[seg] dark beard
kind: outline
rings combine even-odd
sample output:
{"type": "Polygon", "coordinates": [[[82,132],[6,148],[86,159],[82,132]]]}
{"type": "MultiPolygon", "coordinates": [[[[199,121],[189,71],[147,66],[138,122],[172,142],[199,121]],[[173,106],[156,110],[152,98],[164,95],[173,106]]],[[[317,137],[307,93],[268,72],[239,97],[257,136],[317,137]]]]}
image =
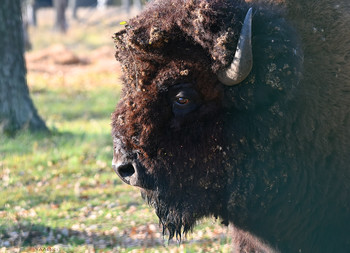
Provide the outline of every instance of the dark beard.
{"type": "Polygon", "coordinates": [[[163,237],[168,233],[169,237],[168,239],[170,240],[175,237],[179,241],[181,241],[182,235],[186,236],[187,232],[191,232],[197,221],[201,218],[210,214],[209,210],[202,207],[197,203],[205,203],[198,198],[193,201],[189,200],[185,201],[180,197],[178,195],[174,196],[161,195],[158,191],[154,191],[142,190],[141,193],[142,197],[147,201],[150,206],[154,208],[157,215],[159,219],[159,222],[163,229],[163,237]]]}

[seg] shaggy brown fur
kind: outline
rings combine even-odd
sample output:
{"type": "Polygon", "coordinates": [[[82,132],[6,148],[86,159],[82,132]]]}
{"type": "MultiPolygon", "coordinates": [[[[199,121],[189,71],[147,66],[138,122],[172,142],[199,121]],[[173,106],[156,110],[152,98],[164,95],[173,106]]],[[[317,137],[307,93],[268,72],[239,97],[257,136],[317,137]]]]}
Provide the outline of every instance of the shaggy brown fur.
{"type": "Polygon", "coordinates": [[[350,41],[345,32],[350,22],[345,0],[298,1],[292,0],[274,6],[271,1],[207,0],[156,0],[139,16],[129,21],[124,30],[115,34],[116,58],[123,64],[123,94],[112,117],[114,145],[114,161],[129,165],[128,173],[135,175],[143,196],[155,209],[165,232],[169,232],[170,238],[189,232],[199,218],[210,215],[219,216],[224,224],[233,223],[234,248],[242,252],[271,252],[273,248],[285,252],[350,252],[350,202],[350,157],[347,153],[350,149],[349,75],[350,41]],[[239,85],[226,88],[217,78],[217,73],[232,61],[245,14],[253,6],[253,68],[248,77],[239,85]],[[177,104],[176,99],[181,92],[191,94],[190,107],[177,104]]]}

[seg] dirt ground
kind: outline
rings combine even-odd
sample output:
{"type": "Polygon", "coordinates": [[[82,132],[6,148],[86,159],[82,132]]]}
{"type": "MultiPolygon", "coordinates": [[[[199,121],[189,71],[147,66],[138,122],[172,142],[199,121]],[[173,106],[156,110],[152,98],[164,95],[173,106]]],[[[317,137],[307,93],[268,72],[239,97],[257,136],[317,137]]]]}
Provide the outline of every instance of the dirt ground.
{"type": "Polygon", "coordinates": [[[114,55],[115,53],[113,48],[106,46],[93,50],[89,55],[80,56],[75,53],[62,44],[56,44],[47,48],[33,52],[27,52],[26,57],[27,71],[30,73],[38,73],[55,76],[60,73],[73,76],[91,72],[100,73],[106,72],[120,74],[120,64],[115,60],[114,55]]]}
{"type": "MultiPolygon", "coordinates": [[[[54,30],[54,13],[52,8],[43,8],[38,10],[37,15],[37,21],[38,23],[36,27],[29,27],[29,33],[32,50],[25,53],[28,75],[37,75],[41,74],[47,78],[61,76],[67,76],[73,80],[78,76],[82,76],[86,73],[99,75],[104,74],[112,74],[117,76],[117,82],[120,74],[120,67],[114,56],[115,52],[112,36],[117,31],[124,28],[120,23],[139,13],[138,9],[131,9],[131,13],[127,14],[119,7],[109,7],[108,9],[101,11],[91,8],[78,8],[78,20],[72,19],[70,9],[67,10],[67,17],[68,29],[66,33],[62,34],[54,30]]],[[[46,85],[50,85],[49,81],[46,85]]]]}

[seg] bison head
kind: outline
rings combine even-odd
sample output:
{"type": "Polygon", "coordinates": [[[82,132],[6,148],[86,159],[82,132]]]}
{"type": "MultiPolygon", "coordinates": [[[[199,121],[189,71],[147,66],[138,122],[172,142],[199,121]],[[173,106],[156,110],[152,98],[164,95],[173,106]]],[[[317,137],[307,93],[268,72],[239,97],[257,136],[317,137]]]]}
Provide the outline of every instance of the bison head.
{"type": "Polygon", "coordinates": [[[253,206],[257,212],[267,198],[273,201],[273,195],[277,188],[283,186],[284,164],[276,171],[277,162],[264,157],[269,148],[279,150],[279,141],[273,148],[270,144],[280,137],[281,127],[276,123],[286,116],[283,111],[293,96],[300,77],[302,55],[294,31],[280,15],[256,6],[250,6],[243,1],[205,0],[184,1],[180,0],[155,1],[139,16],[131,20],[123,30],[115,34],[117,52],[116,57],[123,67],[123,87],[122,96],[112,117],[114,145],[113,168],[125,183],[139,187],[143,196],[156,211],[164,230],[168,230],[171,238],[190,230],[199,218],[211,215],[221,217],[224,223],[232,222],[244,227],[257,220],[246,218],[253,206]],[[267,165],[271,170],[260,170],[267,165]]]}

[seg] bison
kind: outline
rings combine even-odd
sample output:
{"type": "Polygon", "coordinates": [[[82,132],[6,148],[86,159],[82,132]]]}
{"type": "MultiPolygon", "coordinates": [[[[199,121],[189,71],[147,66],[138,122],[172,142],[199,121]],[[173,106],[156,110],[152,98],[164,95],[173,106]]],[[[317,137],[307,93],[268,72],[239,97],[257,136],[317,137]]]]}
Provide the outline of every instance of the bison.
{"type": "Polygon", "coordinates": [[[239,252],[350,252],[350,15],[348,0],[288,0],[282,1],[244,0],[155,0],[138,16],[130,20],[123,29],[115,34],[116,58],[123,67],[123,89],[121,98],[112,116],[112,133],[114,145],[113,168],[124,182],[140,189],[143,197],[154,209],[164,230],[168,231],[170,239],[189,232],[200,218],[213,215],[232,227],[233,249],[239,252]]]}

